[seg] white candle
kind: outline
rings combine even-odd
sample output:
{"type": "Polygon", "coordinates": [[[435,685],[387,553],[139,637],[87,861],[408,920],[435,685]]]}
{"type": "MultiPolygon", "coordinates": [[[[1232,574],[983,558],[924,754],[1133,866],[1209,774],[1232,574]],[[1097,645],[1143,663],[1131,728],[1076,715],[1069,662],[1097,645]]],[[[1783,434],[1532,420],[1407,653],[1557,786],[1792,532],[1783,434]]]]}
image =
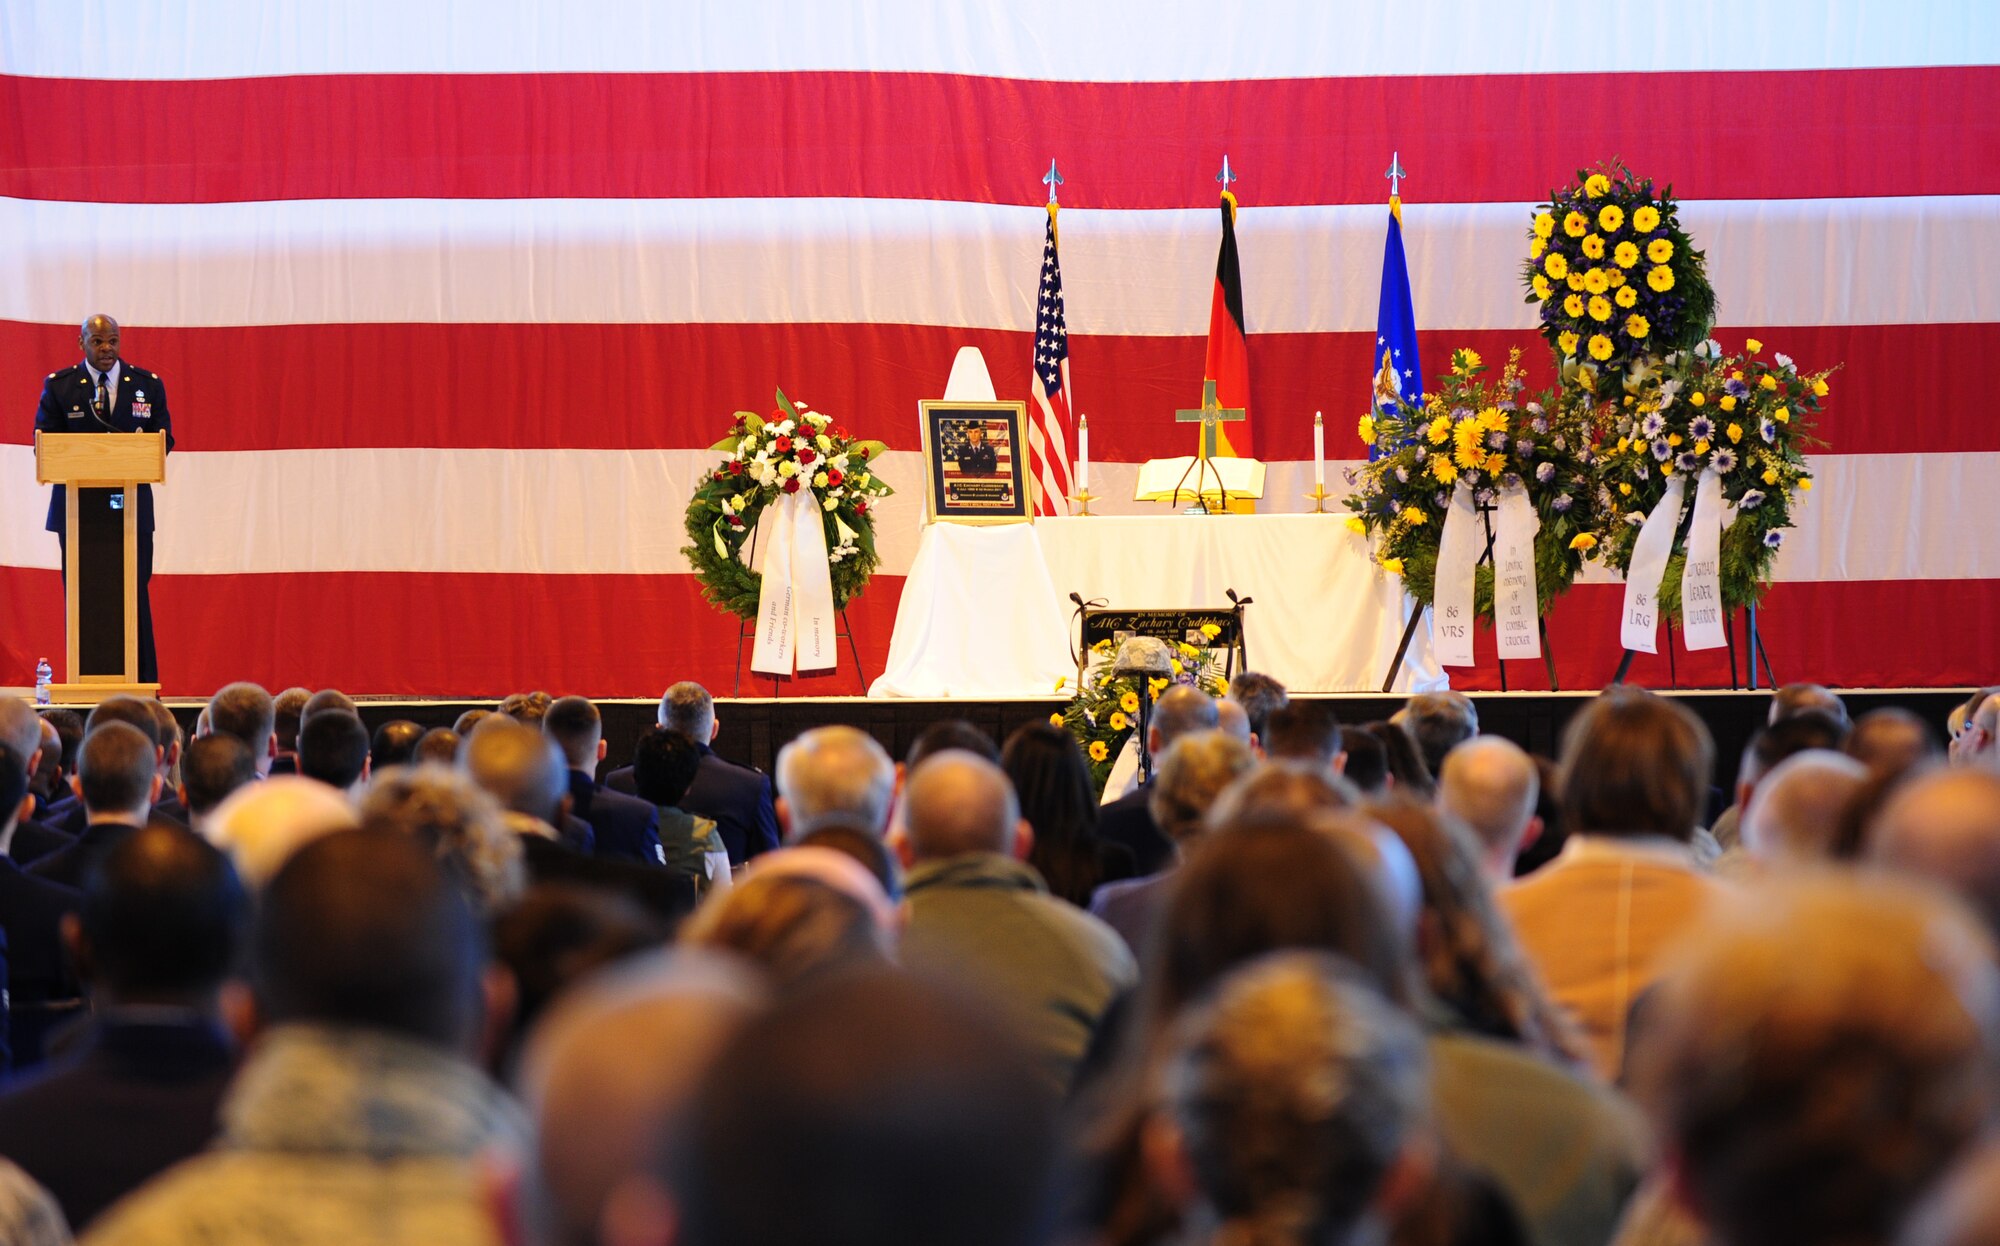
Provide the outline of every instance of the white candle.
{"type": "Polygon", "coordinates": [[[1076,479],[1077,491],[1081,493],[1088,492],[1089,462],[1089,439],[1087,415],[1079,414],[1078,425],[1078,455],[1076,479]]]}
{"type": "Polygon", "coordinates": [[[1322,413],[1316,410],[1313,425],[1314,476],[1316,488],[1324,489],[1324,439],[1322,413]]]}

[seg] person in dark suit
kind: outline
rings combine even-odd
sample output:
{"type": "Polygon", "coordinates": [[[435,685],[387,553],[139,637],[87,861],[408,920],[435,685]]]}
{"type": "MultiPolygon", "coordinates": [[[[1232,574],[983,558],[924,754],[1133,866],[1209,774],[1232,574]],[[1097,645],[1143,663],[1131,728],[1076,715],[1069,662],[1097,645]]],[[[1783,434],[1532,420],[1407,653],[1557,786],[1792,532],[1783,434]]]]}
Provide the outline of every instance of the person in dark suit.
{"type": "MultiPolygon", "coordinates": [[[[43,732],[45,725],[25,699],[0,696],[0,743],[10,747],[14,756],[23,760],[24,779],[31,793],[36,770],[49,752],[43,732]]],[[[40,801],[33,801],[19,814],[11,842],[4,853],[22,867],[69,844],[73,837],[34,820],[31,815],[39,809],[40,801]]]]}
{"type": "Polygon", "coordinates": [[[137,728],[122,722],[107,722],[88,734],[81,753],[77,786],[87,814],[86,826],[76,842],[36,862],[30,870],[31,875],[72,888],[79,888],[92,867],[112,845],[149,821],[149,812],[163,782],[156,766],[156,750],[137,728]]]}
{"type": "Polygon", "coordinates": [[[6,936],[10,1006],[6,1024],[14,1068],[27,1068],[41,1061],[45,1034],[56,1025],[82,1014],[81,990],[62,947],[60,929],[64,916],[75,911],[80,899],[74,890],[27,875],[11,856],[11,842],[27,804],[25,770],[12,744],[0,739],[0,932],[6,936]]]}
{"type": "MultiPolygon", "coordinates": [[[[165,432],[168,452],[174,445],[165,387],[158,376],[121,360],[119,325],[107,315],[94,314],[83,322],[79,339],[84,361],[48,375],[38,406],[35,430],[52,433],[165,432]]],[[[159,682],[148,587],[152,569],[154,501],[150,485],[138,487],[137,606],[139,632],[139,682],[159,682]]],[[[66,528],[65,485],[54,485],[45,526],[63,544],[66,528]]]]}
{"type": "MultiPolygon", "coordinates": [[[[107,722],[118,722],[131,726],[143,734],[154,746],[155,765],[162,777],[161,793],[149,816],[149,820],[185,827],[185,810],[176,796],[168,799],[164,779],[167,769],[167,755],[159,722],[148,700],[121,695],[106,699],[92,710],[85,724],[86,737],[107,722]]],[[[44,819],[45,825],[72,837],[81,836],[88,822],[88,813],[73,781],[71,797],[51,806],[44,819]]]]}
{"type": "Polygon", "coordinates": [[[202,1150],[217,1132],[217,1109],[232,1073],[235,1048],[222,1022],[218,996],[244,942],[249,906],[246,891],[225,855],[200,837],[181,829],[153,826],[136,829],[106,853],[84,890],[80,909],[65,931],[73,956],[89,981],[95,1020],[82,1049],[0,1096],[0,1149],[55,1195],[72,1227],[81,1231],[107,1206],[169,1166],[202,1150]]]}
{"type": "MultiPolygon", "coordinates": [[[[715,821],[734,864],[740,864],[761,853],[777,848],[780,842],[771,781],[762,771],[730,763],[710,748],[719,728],[710,694],[697,683],[681,682],[669,687],[660,704],[658,724],[686,735],[696,743],[702,755],[694,782],[679,804],[683,811],[715,821]]],[[[603,785],[615,791],[636,794],[632,767],[612,771],[603,785]]]]}
{"type": "MultiPolygon", "coordinates": [[[[1123,796],[1101,808],[1097,828],[1100,838],[1126,846],[1132,853],[1140,877],[1161,872],[1172,860],[1174,848],[1149,811],[1150,784],[1140,784],[1123,796]]],[[[1217,729],[1220,714],[1213,699],[1193,686],[1178,685],[1168,688],[1153,706],[1146,747],[1155,768],[1173,741],[1192,732],[1217,729]]]]}
{"type": "Polygon", "coordinates": [[[586,697],[568,696],[553,701],[541,719],[542,730],[565,756],[572,814],[588,823],[594,832],[596,856],[622,859],[646,865],[664,865],[665,857],[659,834],[659,811],[652,803],[619,792],[597,789],[595,770],[606,754],[600,712],[586,697]]]}

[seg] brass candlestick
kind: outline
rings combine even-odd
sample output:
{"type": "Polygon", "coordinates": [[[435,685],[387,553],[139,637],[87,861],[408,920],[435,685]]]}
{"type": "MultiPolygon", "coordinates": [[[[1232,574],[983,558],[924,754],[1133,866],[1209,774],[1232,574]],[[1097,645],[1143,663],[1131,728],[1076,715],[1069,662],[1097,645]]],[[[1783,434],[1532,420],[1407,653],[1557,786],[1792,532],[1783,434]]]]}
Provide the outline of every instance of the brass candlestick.
{"type": "Polygon", "coordinates": [[[1313,513],[1320,514],[1325,512],[1323,503],[1329,495],[1322,485],[1316,484],[1313,490],[1304,495],[1314,501],[1313,513]]]}
{"type": "Polygon", "coordinates": [[[1089,503],[1097,496],[1085,489],[1071,494],[1071,500],[1079,505],[1079,509],[1075,512],[1079,516],[1088,516],[1092,514],[1089,508],[1089,503]]]}

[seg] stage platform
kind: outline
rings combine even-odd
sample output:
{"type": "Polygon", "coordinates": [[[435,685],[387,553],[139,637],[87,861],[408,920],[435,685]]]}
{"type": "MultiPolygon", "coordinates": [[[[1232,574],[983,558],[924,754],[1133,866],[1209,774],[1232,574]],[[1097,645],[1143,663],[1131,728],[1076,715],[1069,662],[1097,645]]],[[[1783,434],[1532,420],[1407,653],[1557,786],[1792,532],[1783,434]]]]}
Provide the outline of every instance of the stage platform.
{"type": "MultiPolygon", "coordinates": [[[[725,757],[770,771],[779,748],[806,729],[829,724],[849,724],[868,730],[898,759],[929,724],[946,717],[964,718],[999,740],[1021,724],[1045,719],[1066,704],[1062,697],[1019,700],[915,700],[850,697],[752,698],[717,700],[717,714],[721,729],[714,746],[725,757]]],[[[1512,739],[1530,751],[1554,757],[1565,724],[1596,692],[1468,693],[1479,710],[1481,730],[1512,739]]],[[[1656,690],[1687,705],[1706,722],[1717,743],[1717,785],[1731,786],[1741,750],[1755,728],[1766,720],[1769,691],[1656,690]]],[[[1969,688],[1840,689],[1853,717],[1883,705],[1900,705],[1919,713],[1942,733],[1948,711],[1972,693],[1969,688]]],[[[468,709],[496,709],[495,701],[355,698],[370,730],[387,720],[408,719],[427,726],[449,726],[468,709]]],[[[656,718],[658,698],[598,699],[609,747],[606,769],[628,764],[636,737],[656,718]]],[[[1388,718],[1405,698],[1370,694],[1333,694],[1301,698],[1333,705],[1343,724],[1388,718]]],[[[168,699],[185,728],[191,729],[202,702],[168,699]]]]}

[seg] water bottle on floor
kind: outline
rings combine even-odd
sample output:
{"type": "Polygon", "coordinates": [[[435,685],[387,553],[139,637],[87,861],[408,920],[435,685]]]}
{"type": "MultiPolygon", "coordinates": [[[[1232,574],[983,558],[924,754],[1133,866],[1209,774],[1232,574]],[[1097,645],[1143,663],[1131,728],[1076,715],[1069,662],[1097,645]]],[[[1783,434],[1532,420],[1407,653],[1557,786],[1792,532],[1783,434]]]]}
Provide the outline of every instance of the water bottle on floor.
{"type": "Polygon", "coordinates": [[[46,658],[41,658],[36,668],[35,701],[37,705],[47,705],[51,703],[50,687],[53,675],[52,667],[46,658]]]}

